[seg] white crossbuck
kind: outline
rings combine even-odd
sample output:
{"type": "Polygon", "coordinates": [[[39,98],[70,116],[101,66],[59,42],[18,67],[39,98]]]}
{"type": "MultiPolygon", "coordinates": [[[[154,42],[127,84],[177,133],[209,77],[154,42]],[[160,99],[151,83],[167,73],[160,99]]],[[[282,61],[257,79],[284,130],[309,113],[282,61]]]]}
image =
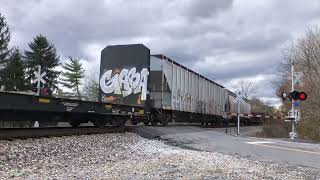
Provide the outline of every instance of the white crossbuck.
{"type": "Polygon", "coordinates": [[[46,82],[43,78],[46,74],[46,72],[43,72],[43,73],[35,71],[36,72],[33,72],[36,77],[34,80],[36,82],[41,81],[41,83],[45,84],[46,82]]]}
{"type": "Polygon", "coordinates": [[[240,92],[242,91],[237,91],[235,92],[236,96],[236,101],[242,103],[244,103],[244,97],[242,93],[240,92]]]}
{"type": "Polygon", "coordinates": [[[301,83],[302,81],[301,82],[303,74],[302,72],[294,72],[293,75],[293,83],[294,85],[298,83],[301,83]]]}

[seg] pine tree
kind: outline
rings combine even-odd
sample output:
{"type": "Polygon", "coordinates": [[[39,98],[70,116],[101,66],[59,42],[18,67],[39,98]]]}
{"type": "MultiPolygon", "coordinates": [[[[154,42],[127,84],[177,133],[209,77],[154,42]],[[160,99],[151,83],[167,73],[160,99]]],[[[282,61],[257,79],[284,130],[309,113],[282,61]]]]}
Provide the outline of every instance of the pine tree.
{"type": "Polygon", "coordinates": [[[11,36],[10,33],[9,28],[5,20],[5,18],[0,12],[0,84],[2,84],[3,74],[3,69],[8,60],[10,52],[9,48],[8,50],[8,45],[10,41],[11,36]]]}
{"type": "Polygon", "coordinates": [[[20,53],[20,51],[16,46],[10,54],[10,56],[8,60],[3,69],[3,75],[2,84],[5,85],[7,91],[22,91],[27,89],[26,86],[26,82],[24,68],[22,57],[20,53]]]}
{"type": "Polygon", "coordinates": [[[69,57],[70,62],[69,63],[65,63],[65,65],[63,65],[64,72],[62,72],[63,79],[62,77],[61,79],[61,83],[63,86],[73,90],[76,91],[76,95],[81,99],[81,97],[79,87],[81,84],[81,79],[85,76],[84,74],[85,72],[79,59],[75,58],[69,57]]]}
{"type": "Polygon", "coordinates": [[[46,37],[40,34],[34,38],[33,42],[29,43],[29,45],[30,51],[25,51],[26,65],[27,70],[26,74],[29,81],[29,82],[33,79],[35,79],[35,74],[34,76],[33,72],[38,70],[37,66],[41,64],[41,72],[45,71],[47,75],[43,78],[47,81],[46,82],[45,86],[52,90],[56,89],[58,83],[57,79],[60,73],[59,71],[55,70],[55,69],[59,64],[60,66],[60,59],[56,52],[54,45],[49,42],[46,37]]]}

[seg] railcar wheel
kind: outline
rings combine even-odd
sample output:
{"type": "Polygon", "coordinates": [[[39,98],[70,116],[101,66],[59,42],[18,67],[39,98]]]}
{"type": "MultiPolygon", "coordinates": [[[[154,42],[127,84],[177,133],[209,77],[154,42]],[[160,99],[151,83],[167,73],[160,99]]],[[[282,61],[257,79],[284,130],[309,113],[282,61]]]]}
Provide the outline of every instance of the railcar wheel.
{"type": "Polygon", "coordinates": [[[149,125],[149,121],[144,121],[146,122],[143,122],[145,126],[148,126],[149,125]]]}
{"type": "Polygon", "coordinates": [[[150,117],[150,121],[152,126],[154,126],[158,124],[157,117],[156,115],[152,114],[150,117]]]}
{"type": "Polygon", "coordinates": [[[105,127],[106,123],[106,121],[104,120],[92,120],[91,122],[93,123],[95,127],[101,128],[105,127]]]}
{"type": "Polygon", "coordinates": [[[133,116],[131,119],[131,124],[133,125],[137,125],[139,122],[140,121],[135,118],[133,116]]]}
{"type": "Polygon", "coordinates": [[[161,123],[164,127],[165,126],[168,124],[168,119],[166,115],[162,116],[161,117],[161,123]]]}
{"type": "Polygon", "coordinates": [[[70,123],[69,124],[73,127],[75,128],[80,126],[81,123],[77,121],[73,120],[68,122],[70,123]]]}
{"type": "Polygon", "coordinates": [[[114,125],[118,127],[122,127],[125,126],[127,120],[124,118],[118,117],[114,117],[111,122],[111,125],[114,125]]]}
{"type": "Polygon", "coordinates": [[[38,123],[39,127],[43,128],[44,127],[48,127],[48,123],[43,121],[40,122],[39,120],[38,123]]]}
{"type": "Polygon", "coordinates": [[[119,119],[119,123],[117,123],[117,126],[120,127],[124,127],[126,123],[127,120],[125,119],[119,119]]]}
{"type": "Polygon", "coordinates": [[[162,126],[166,126],[168,123],[169,122],[161,122],[162,126]]]}
{"type": "Polygon", "coordinates": [[[151,125],[154,126],[155,126],[159,123],[155,121],[151,121],[151,125]]]}
{"type": "Polygon", "coordinates": [[[214,121],[211,121],[211,127],[214,127],[214,121]]]}

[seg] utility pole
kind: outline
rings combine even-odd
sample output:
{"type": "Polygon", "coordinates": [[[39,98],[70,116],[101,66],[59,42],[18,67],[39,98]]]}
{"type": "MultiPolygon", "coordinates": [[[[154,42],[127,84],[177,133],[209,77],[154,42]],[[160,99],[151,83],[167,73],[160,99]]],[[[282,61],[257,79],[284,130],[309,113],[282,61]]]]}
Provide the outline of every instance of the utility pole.
{"type": "Polygon", "coordinates": [[[244,98],[243,93],[239,90],[235,92],[236,96],[236,100],[238,104],[238,109],[237,113],[238,111],[237,115],[238,113],[237,122],[237,135],[240,135],[240,104],[243,103],[244,103],[244,99],[242,98],[244,98]]]}
{"type": "MultiPolygon", "coordinates": [[[[294,90],[294,64],[292,58],[291,60],[291,78],[292,82],[290,83],[292,83],[291,92],[295,91],[294,90]]],[[[291,139],[294,139],[295,137],[295,123],[296,117],[292,122],[292,132],[291,139]]],[[[294,100],[292,100],[292,106],[291,108],[292,114],[295,118],[294,105],[294,100]]]]}
{"type": "Polygon", "coordinates": [[[240,135],[240,101],[238,101],[238,108],[237,113],[238,111],[237,122],[237,135],[240,135]]]}
{"type": "MultiPolygon", "coordinates": [[[[40,96],[40,94],[41,82],[39,78],[37,81],[37,95],[40,96]]],[[[38,73],[36,73],[40,75],[41,73],[41,65],[38,65],[38,73]]]]}

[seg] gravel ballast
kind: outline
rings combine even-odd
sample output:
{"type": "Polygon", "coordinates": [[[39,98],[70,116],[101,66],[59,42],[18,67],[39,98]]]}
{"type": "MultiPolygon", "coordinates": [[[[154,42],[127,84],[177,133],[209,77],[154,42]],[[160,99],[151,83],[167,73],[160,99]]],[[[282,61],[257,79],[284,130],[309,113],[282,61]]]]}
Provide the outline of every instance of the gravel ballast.
{"type": "Polygon", "coordinates": [[[178,179],[288,179],[316,179],[320,177],[310,171],[302,168],[285,166],[273,163],[261,162],[246,159],[229,155],[218,153],[195,151],[167,145],[163,141],[145,139],[133,133],[125,133],[121,134],[108,134],[58,137],[35,139],[7,141],[0,141],[0,179],[14,178],[15,179],[178,179]]]}

